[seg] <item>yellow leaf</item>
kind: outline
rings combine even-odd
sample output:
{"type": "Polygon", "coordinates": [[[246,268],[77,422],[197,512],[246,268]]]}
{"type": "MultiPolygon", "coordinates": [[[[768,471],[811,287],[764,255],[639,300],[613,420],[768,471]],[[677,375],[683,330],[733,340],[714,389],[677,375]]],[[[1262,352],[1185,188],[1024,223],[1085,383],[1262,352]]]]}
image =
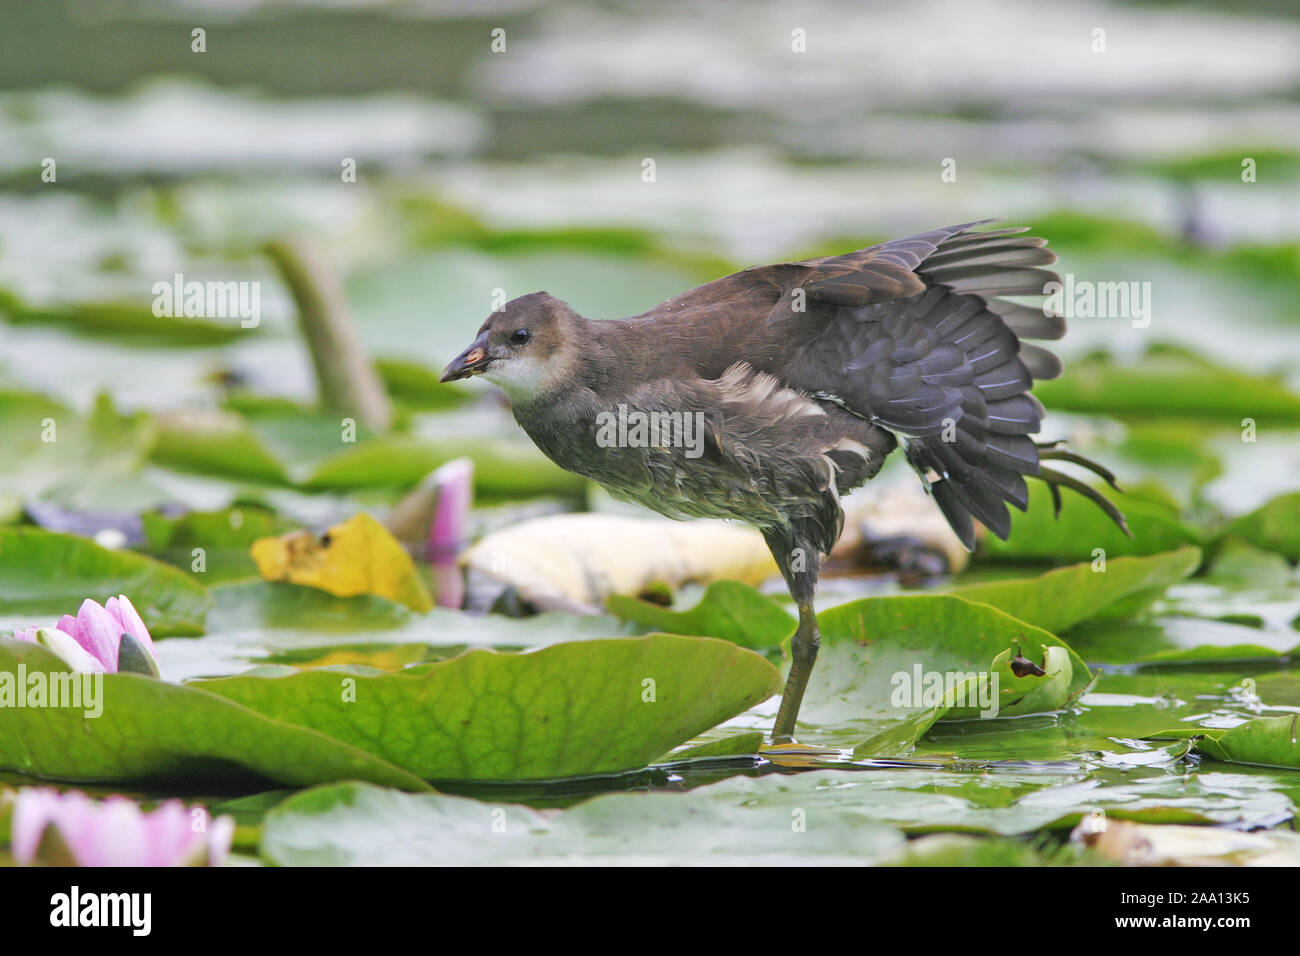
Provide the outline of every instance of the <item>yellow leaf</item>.
{"type": "Polygon", "coordinates": [[[335,526],[319,537],[306,531],[259,539],[252,544],[250,551],[263,578],[270,581],[283,581],[317,588],[343,597],[370,594],[388,598],[421,612],[431,610],[433,602],[409,554],[383,525],[367,514],[360,513],[343,523],[335,526]]]}

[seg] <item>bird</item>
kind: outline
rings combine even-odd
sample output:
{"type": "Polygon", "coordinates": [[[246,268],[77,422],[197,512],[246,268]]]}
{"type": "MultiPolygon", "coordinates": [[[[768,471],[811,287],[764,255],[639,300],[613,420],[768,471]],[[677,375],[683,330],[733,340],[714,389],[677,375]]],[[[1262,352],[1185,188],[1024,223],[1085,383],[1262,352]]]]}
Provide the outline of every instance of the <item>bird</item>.
{"type": "Polygon", "coordinates": [[[821,562],[844,528],[841,497],[874,477],[889,454],[899,448],[966,549],[975,549],[975,520],[1004,540],[1012,530],[1008,504],[1024,512],[1029,502],[1027,477],[1046,482],[1059,515],[1062,487],[1089,498],[1127,534],[1124,516],[1101,491],[1043,462],[1062,459],[1085,467],[1119,491],[1110,470],[1053,442],[1035,442],[1045,411],[1032,392],[1034,381],[1060,376],[1063,363],[1048,349],[1023,340],[1057,340],[1067,331],[1063,315],[1002,298],[1043,295],[1060,276],[1047,269],[1058,257],[1024,228],[978,229],[999,220],[987,219],[932,230],[840,255],[751,267],[684,292],[641,314],[621,319],[588,319],[545,291],[514,298],[490,314],[471,344],[444,369],[443,383],[480,375],[503,390],[518,424],[544,454],[561,467],[597,482],[618,499],[636,502],[671,518],[734,518],[759,529],[799,611],[787,679],[772,734],[773,744],[793,743],[799,710],[821,644],[814,601],[821,562]]]}

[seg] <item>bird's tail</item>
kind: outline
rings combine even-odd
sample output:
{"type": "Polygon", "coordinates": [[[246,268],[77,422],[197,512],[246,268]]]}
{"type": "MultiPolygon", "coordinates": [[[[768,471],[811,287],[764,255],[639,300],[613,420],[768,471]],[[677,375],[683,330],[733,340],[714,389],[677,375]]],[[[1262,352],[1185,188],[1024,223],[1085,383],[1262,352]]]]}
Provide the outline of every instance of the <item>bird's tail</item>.
{"type": "Polygon", "coordinates": [[[1021,339],[1058,339],[1065,333],[1064,318],[1041,309],[1006,301],[998,296],[1043,295],[1046,284],[1060,277],[1043,267],[1056,261],[1042,240],[1022,235],[1023,229],[1009,229],[980,233],[960,231],[937,243],[936,251],[915,270],[931,287],[910,302],[908,318],[922,327],[933,346],[919,364],[922,380],[942,387],[953,407],[942,429],[899,429],[909,462],[922,475],[948,521],[968,549],[974,547],[973,517],[1003,540],[1011,533],[1007,503],[1023,511],[1028,507],[1027,476],[1047,483],[1059,514],[1062,487],[1092,500],[1127,534],[1128,530],[1121,512],[1098,491],[1071,475],[1043,465],[1043,461],[1071,462],[1092,471],[1117,490],[1113,476],[1106,468],[1054,443],[1037,444],[1030,436],[1039,432],[1044,409],[1032,392],[1034,380],[1055,378],[1063,371],[1061,362],[1051,351],[1021,339]]]}

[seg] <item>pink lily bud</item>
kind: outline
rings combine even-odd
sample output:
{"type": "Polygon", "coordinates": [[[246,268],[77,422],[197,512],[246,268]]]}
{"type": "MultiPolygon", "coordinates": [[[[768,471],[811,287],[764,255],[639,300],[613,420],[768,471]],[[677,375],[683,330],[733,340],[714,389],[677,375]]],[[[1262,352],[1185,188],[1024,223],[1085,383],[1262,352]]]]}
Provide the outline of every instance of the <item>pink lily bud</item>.
{"type": "Polygon", "coordinates": [[[139,640],[152,654],[155,650],[151,636],[139,614],[129,599],[126,595],[120,595],[116,598],[110,597],[105,605],[107,612],[119,622],[122,632],[131,634],[139,640]]]}
{"type": "Polygon", "coordinates": [[[106,668],[100,661],[87,651],[70,634],[55,628],[44,628],[30,627],[15,632],[14,637],[18,640],[43,646],[55,654],[76,673],[104,673],[106,668]]]}
{"type": "Polygon", "coordinates": [[[460,608],[464,599],[464,581],[457,564],[457,556],[465,544],[466,526],[472,499],[473,483],[473,463],[471,459],[462,458],[448,462],[437,469],[430,478],[437,491],[436,503],[428,541],[430,562],[433,568],[436,601],[439,606],[460,608]]]}
{"type": "Polygon", "coordinates": [[[17,639],[46,646],[77,671],[115,673],[124,667],[128,670],[158,677],[154,642],[139,614],[125,594],[108,599],[105,607],[90,599],[83,602],[77,616],[63,615],[54,628],[27,628],[14,632],[17,639]],[[126,641],[131,652],[126,661],[122,660],[123,643],[128,634],[132,640],[126,641]],[[76,649],[68,647],[70,641],[85,653],[77,654],[76,649]]]}
{"type": "Polygon", "coordinates": [[[204,809],[189,810],[178,800],[169,800],[147,814],[133,801],[117,795],[98,803],[80,792],[61,793],[50,788],[25,788],[17,794],[12,820],[12,850],[15,861],[22,865],[69,863],[81,866],[145,866],[222,865],[229,851],[234,831],[234,821],[228,816],[212,820],[204,809]]]}
{"type": "Polygon", "coordinates": [[[109,672],[116,672],[118,668],[119,647],[122,630],[121,624],[102,606],[90,599],[86,599],[79,610],[76,620],[76,629],[68,632],[88,651],[103,663],[109,672]]]}

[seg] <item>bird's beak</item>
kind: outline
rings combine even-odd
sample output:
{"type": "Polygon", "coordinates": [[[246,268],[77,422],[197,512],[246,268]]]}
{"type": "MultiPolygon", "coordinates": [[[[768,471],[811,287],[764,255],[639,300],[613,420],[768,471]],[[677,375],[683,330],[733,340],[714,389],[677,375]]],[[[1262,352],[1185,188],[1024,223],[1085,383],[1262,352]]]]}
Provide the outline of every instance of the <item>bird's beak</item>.
{"type": "Polygon", "coordinates": [[[449,364],[443,372],[439,381],[444,383],[470,377],[483,371],[488,365],[490,360],[487,347],[489,334],[485,331],[460,355],[449,364]]]}

